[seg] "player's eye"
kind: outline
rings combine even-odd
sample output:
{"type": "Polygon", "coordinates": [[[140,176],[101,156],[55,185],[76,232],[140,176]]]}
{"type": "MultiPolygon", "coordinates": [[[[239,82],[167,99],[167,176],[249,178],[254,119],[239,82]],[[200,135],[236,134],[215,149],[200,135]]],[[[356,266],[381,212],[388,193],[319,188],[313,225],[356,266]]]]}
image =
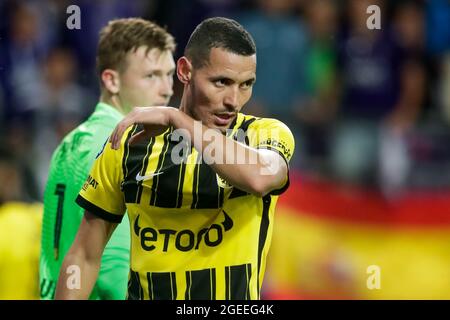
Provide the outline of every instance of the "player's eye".
{"type": "Polygon", "coordinates": [[[254,82],[254,80],[249,80],[241,84],[241,88],[246,89],[248,89],[253,86],[254,82]]]}
{"type": "Polygon", "coordinates": [[[213,81],[216,86],[219,87],[224,87],[229,84],[229,81],[227,79],[223,78],[219,79],[217,79],[213,81]]]}

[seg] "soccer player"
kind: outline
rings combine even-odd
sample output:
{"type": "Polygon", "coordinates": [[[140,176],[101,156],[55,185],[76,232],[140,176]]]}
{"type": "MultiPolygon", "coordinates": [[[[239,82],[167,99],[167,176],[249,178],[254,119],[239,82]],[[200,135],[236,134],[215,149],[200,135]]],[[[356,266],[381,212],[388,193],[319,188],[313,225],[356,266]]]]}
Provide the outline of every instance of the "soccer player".
{"type": "MultiPolygon", "coordinates": [[[[40,263],[40,290],[42,299],[53,299],[61,264],[74,239],[82,218],[84,210],[75,204],[75,199],[80,189],[98,188],[98,181],[89,174],[91,165],[117,123],[135,106],[167,105],[172,94],[173,76],[175,69],[173,54],[175,47],[174,38],[165,30],[152,22],[137,18],[111,20],[100,32],[97,56],[97,69],[100,80],[101,92],[100,100],[91,116],[87,120],[66,136],[54,153],[51,162],[49,175],[44,197],[44,211],[42,233],[42,243],[40,263]]],[[[130,229],[128,220],[124,219],[106,246],[102,259],[100,274],[90,296],[91,299],[124,299],[126,295],[129,261],[130,229]]]]}
{"type": "Polygon", "coordinates": [[[63,264],[55,297],[63,299],[87,298],[98,273],[102,249],[127,210],[131,226],[131,261],[127,299],[259,299],[265,267],[265,260],[271,239],[274,211],[278,196],[288,188],[288,163],[294,149],[294,139],[289,129],[278,120],[253,117],[239,112],[250,98],[256,77],[256,47],[250,34],[236,21],[224,18],[210,18],[198,25],[189,39],[184,54],[177,62],[177,77],[185,85],[179,110],[170,107],[136,108],[119,123],[91,171],[87,187],[80,191],[77,201],[86,211],[75,240],[63,264]],[[71,265],[80,265],[81,290],[71,290],[66,284],[69,276],[63,271],[71,265]]]}

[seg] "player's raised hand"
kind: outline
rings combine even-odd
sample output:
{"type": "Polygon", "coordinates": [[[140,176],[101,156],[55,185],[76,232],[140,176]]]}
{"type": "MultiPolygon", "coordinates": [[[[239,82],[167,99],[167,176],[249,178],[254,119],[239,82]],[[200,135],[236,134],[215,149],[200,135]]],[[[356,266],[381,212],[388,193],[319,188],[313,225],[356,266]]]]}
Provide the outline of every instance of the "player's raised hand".
{"type": "Polygon", "coordinates": [[[169,110],[174,108],[168,107],[136,107],[118,123],[110,137],[110,141],[112,145],[112,149],[119,150],[121,139],[126,129],[135,124],[141,124],[144,128],[143,130],[135,134],[130,138],[129,143],[133,144],[144,139],[161,134],[169,127],[169,110]]]}

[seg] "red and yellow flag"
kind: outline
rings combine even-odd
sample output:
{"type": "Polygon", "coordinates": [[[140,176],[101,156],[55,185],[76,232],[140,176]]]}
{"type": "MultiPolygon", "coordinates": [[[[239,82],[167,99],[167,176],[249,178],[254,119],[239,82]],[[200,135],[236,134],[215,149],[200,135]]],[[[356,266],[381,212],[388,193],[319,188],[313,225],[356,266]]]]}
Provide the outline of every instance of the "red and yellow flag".
{"type": "Polygon", "coordinates": [[[329,182],[315,182],[293,174],[290,187],[286,194],[280,197],[275,220],[273,240],[269,255],[264,290],[266,298],[301,299],[450,299],[450,190],[438,192],[417,191],[406,193],[395,199],[387,199],[377,192],[352,188],[345,188],[329,182]]]}

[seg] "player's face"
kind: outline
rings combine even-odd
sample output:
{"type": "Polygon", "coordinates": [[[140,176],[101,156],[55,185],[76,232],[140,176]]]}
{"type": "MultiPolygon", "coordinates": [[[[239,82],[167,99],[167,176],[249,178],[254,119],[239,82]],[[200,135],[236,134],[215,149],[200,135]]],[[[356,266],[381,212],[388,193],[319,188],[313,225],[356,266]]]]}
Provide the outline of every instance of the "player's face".
{"type": "Polygon", "coordinates": [[[120,73],[120,88],[119,97],[124,108],[128,113],[133,107],[152,106],[160,106],[167,105],[173,93],[173,76],[175,69],[175,63],[172,54],[169,50],[164,51],[154,48],[146,52],[148,47],[142,46],[135,51],[128,53],[125,64],[124,71],[120,73]]]}
{"type": "Polygon", "coordinates": [[[195,118],[202,121],[204,125],[221,130],[223,132],[231,125],[237,114],[248,101],[251,97],[253,84],[256,78],[256,55],[244,56],[232,53],[220,48],[211,48],[209,62],[204,66],[198,69],[193,69],[191,87],[191,109],[190,111],[195,118]]]}

